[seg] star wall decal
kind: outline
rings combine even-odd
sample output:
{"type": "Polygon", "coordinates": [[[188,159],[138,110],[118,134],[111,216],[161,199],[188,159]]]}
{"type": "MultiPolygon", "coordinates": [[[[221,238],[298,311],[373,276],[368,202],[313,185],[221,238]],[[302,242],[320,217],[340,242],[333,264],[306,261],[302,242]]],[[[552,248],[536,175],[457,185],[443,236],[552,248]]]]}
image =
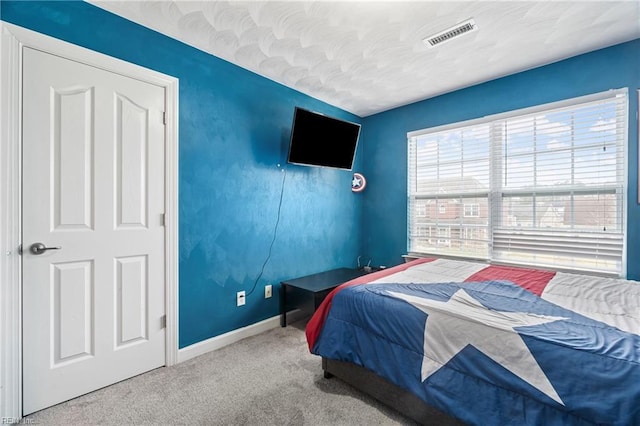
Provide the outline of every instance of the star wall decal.
{"type": "Polygon", "coordinates": [[[421,374],[422,382],[439,369],[469,344],[473,347],[560,404],[564,404],[545,374],[516,330],[515,327],[538,325],[567,318],[547,316],[523,312],[510,312],[493,310],[484,306],[461,288],[455,292],[448,301],[441,301],[394,292],[388,292],[394,297],[404,300],[427,314],[424,336],[424,354],[421,374]]]}

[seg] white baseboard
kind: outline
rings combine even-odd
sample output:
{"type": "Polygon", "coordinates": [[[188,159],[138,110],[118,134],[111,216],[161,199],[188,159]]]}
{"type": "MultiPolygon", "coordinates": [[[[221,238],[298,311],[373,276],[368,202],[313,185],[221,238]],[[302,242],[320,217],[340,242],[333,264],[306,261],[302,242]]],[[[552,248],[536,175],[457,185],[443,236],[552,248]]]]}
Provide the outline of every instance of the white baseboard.
{"type": "MultiPolygon", "coordinates": [[[[199,342],[178,350],[177,363],[180,363],[203,354],[222,348],[245,338],[253,336],[280,326],[280,315],[278,315],[248,326],[237,329],[215,337],[199,342]]],[[[302,318],[306,315],[298,309],[287,312],[287,322],[292,323],[302,318]]]]}

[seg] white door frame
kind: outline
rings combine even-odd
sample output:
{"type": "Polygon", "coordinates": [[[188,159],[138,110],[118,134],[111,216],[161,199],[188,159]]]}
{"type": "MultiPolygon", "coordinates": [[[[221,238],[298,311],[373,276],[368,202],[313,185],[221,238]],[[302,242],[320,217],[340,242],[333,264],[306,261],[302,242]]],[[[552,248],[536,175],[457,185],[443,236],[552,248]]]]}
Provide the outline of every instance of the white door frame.
{"type": "Polygon", "coordinates": [[[22,264],[19,252],[22,243],[21,215],[22,144],[21,121],[22,99],[22,53],[24,47],[29,47],[162,87],[166,93],[165,160],[165,287],[166,332],[165,353],[167,366],[175,364],[178,359],[178,197],[178,79],[111,57],[4,22],[0,21],[0,261],[0,419],[7,424],[7,419],[17,421],[22,417],[22,264]]]}

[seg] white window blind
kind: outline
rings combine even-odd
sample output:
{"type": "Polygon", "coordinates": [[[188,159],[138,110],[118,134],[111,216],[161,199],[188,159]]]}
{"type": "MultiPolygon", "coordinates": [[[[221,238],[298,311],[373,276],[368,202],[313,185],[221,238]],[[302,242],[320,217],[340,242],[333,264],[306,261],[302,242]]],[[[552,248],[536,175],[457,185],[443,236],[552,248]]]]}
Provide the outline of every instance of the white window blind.
{"type": "Polygon", "coordinates": [[[408,195],[408,249],[411,254],[441,254],[487,259],[498,262],[617,274],[623,274],[626,193],[625,186],[625,152],[627,133],[627,94],[625,89],[605,93],[446,127],[409,134],[408,195]]]}
{"type": "Polygon", "coordinates": [[[409,148],[410,163],[409,168],[409,233],[410,251],[421,253],[435,253],[484,258],[488,257],[488,244],[489,240],[488,227],[488,200],[490,188],[490,124],[481,124],[477,126],[463,127],[449,131],[426,134],[410,139],[409,148]]]}

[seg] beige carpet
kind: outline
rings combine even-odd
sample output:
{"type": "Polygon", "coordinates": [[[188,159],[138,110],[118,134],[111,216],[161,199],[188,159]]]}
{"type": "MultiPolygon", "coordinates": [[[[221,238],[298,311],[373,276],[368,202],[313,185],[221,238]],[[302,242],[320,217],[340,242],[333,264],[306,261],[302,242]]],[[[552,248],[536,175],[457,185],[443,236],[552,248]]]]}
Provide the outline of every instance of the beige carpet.
{"type": "Polygon", "coordinates": [[[285,328],[277,328],[171,367],[158,369],[28,416],[25,420],[31,424],[73,425],[114,424],[159,425],[164,424],[219,425],[411,425],[415,423],[336,379],[324,379],[319,357],[310,354],[307,349],[302,320],[285,328]]]}

